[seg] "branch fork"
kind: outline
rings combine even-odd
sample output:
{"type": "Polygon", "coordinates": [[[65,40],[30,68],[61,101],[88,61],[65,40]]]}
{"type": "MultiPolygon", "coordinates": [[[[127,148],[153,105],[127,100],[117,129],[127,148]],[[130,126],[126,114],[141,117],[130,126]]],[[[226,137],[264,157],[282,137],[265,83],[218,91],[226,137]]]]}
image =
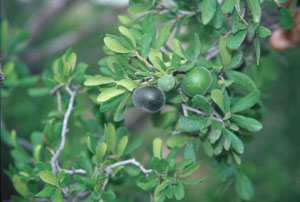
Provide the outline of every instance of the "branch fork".
{"type": "Polygon", "coordinates": [[[117,168],[117,167],[126,165],[131,164],[132,164],[138,167],[141,171],[142,172],[148,177],[151,172],[152,174],[153,170],[151,169],[146,169],[137,161],[133,158],[131,159],[130,159],[122,161],[109,165],[104,169],[105,173],[106,174],[104,174],[106,178],[104,182],[102,187],[102,191],[104,191],[107,184],[109,180],[109,175],[113,173],[113,168],[117,168]]]}

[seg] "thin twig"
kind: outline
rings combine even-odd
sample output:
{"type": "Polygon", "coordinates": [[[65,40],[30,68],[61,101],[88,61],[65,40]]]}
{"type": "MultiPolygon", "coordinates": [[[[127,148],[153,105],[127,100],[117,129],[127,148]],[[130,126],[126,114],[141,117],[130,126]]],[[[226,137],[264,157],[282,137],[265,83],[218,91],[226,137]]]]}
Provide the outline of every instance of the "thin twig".
{"type": "Polygon", "coordinates": [[[69,174],[86,174],[86,171],[82,169],[74,169],[70,170],[66,169],[62,169],[63,171],[69,174]]]}
{"type": "Polygon", "coordinates": [[[184,116],[188,116],[188,111],[187,110],[184,106],[186,105],[184,104],[182,104],[182,107],[184,116]]]}
{"type": "Polygon", "coordinates": [[[68,123],[71,113],[73,109],[75,97],[77,93],[77,87],[74,88],[74,91],[73,91],[68,87],[70,86],[65,86],[66,91],[69,93],[70,97],[68,108],[64,116],[62,129],[61,134],[61,142],[59,147],[52,157],[50,161],[51,167],[52,167],[52,171],[55,175],[57,172],[58,167],[57,169],[56,163],[60,154],[64,148],[66,139],[66,135],[68,128],[67,130],[68,123]]]}
{"type": "Polygon", "coordinates": [[[144,82],[148,81],[149,83],[149,81],[157,78],[150,76],[146,77],[145,77],[141,79],[136,80],[139,82],[144,82]]]}
{"type": "Polygon", "coordinates": [[[150,202],[154,202],[154,198],[152,192],[150,190],[150,202]]]}
{"type": "Polygon", "coordinates": [[[110,165],[105,168],[105,176],[106,178],[104,182],[102,187],[102,191],[104,191],[109,179],[109,175],[113,173],[113,170],[111,169],[121,166],[123,166],[128,164],[132,164],[138,167],[146,176],[147,178],[149,174],[150,173],[154,171],[151,169],[146,169],[137,161],[133,158],[128,160],[118,162],[110,165]]]}
{"type": "MultiPolygon", "coordinates": [[[[188,113],[188,111],[191,111],[199,115],[206,116],[208,117],[209,116],[208,114],[204,112],[194,108],[186,105],[187,104],[182,104],[182,108],[184,116],[189,116],[188,113]]],[[[212,106],[213,113],[214,114],[210,116],[210,118],[215,120],[219,122],[223,125],[225,125],[224,121],[223,121],[221,116],[213,109],[213,108],[212,106]],[[214,115],[216,116],[213,116],[214,115]]]]}
{"type": "Polygon", "coordinates": [[[187,104],[182,104],[183,111],[191,111],[203,116],[207,116],[207,113],[204,112],[199,110],[186,105],[187,104]]]}
{"type": "Polygon", "coordinates": [[[171,135],[178,135],[184,133],[181,131],[172,131],[171,135]]]}
{"type": "Polygon", "coordinates": [[[211,59],[215,57],[219,54],[219,49],[217,44],[216,46],[214,46],[205,53],[204,52],[204,56],[208,59],[211,59]]]}
{"type": "Polygon", "coordinates": [[[137,52],[139,51],[134,50],[133,52],[135,56],[139,59],[148,67],[154,70],[157,70],[152,66],[154,65],[152,65],[144,58],[137,52]]]}
{"type": "Polygon", "coordinates": [[[18,137],[18,143],[24,148],[29,151],[32,151],[33,150],[33,146],[32,143],[25,139],[20,137],[18,137]]]}
{"type": "Polygon", "coordinates": [[[54,94],[56,92],[62,87],[66,84],[63,83],[61,83],[59,84],[53,88],[50,92],[50,94],[54,94]]]}

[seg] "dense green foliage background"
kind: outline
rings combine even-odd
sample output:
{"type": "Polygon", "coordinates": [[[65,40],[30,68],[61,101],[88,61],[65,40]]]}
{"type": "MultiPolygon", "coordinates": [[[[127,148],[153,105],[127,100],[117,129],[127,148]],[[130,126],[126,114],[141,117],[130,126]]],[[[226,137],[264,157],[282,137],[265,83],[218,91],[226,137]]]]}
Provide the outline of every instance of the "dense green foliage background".
{"type": "MultiPolygon", "coordinates": [[[[285,52],[277,52],[270,49],[266,40],[262,52],[262,60],[258,72],[250,72],[262,92],[262,97],[265,108],[264,129],[254,136],[256,140],[246,146],[246,151],[242,158],[248,160],[243,162],[242,168],[252,180],[256,194],[253,201],[295,201],[300,199],[300,176],[300,160],[299,156],[300,128],[299,122],[300,118],[300,95],[299,91],[300,81],[299,77],[300,73],[299,46],[285,52]]],[[[99,28],[84,35],[71,45],[78,56],[78,61],[89,64],[88,73],[92,74],[98,70],[97,62],[104,54],[102,49],[104,33],[117,33],[117,26],[112,26],[118,23],[116,17],[119,12],[126,12],[125,8],[106,7],[87,1],[79,1],[68,6],[60,15],[56,16],[54,22],[46,25],[40,38],[33,43],[30,50],[36,53],[49,46],[53,40],[71,32],[83,33],[95,24],[100,24],[99,28]]],[[[33,131],[39,131],[43,129],[42,123],[50,109],[54,107],[55,98],[49,95],[42,98],[34,98],[29,96],[26,88],[20,87],[13,90],[13,95],[1,101],[1,112],[6,128],[16,130],[19,136],[29,140],[33,131]]],[[[212,168],[205,154],[200,156],[204,163],[200,167],[200,171],[195,175],[206,176],[206,183],[193,186],[186,190],[184,201],[222,201],[226,200],[235,201],[233,190],[224,188],[231,182],[220,184],[216,178],[218,171],[212,168]]],[[[130,109],[126,115],[126,121],[134,135],[144,133],[145,138],[141,147],[136,154],[136,158],[141,160],[147,167],[147,162],[151,157],[152,140],[161,133],[161,129],[153,129],[149,117],[142,114],[135,109],[130,109]]],[[[37,9],[45,3],[44,1],[21,1],[12,0],[8,1],[1,1],[1,13],[13,27],[26,29],[30,20],[34,20],[38,18],[33,11],[33,4],[37,9]]],[[[6,200],[15,192],[8,177],[3,172],[12,161],[10,155],[10,148],[1,141],[1,199],[6,200]]],[[[53,60],[65,52],[65,48],[37,60],[31,60],[30,55],[22,54],[20,59],[29,65],[28,74],[39,74],[44,69],[50,67],[53,60]]],[[[62,158],[68,159],[68,156],[80,150],[76,145],[81,141],[81,131],[76,129],[76,125],[71,125],[71,131],[62,158]]],[[[117,188],[121,191],[137,198],[144,193],[129,192],[136,184],[127,182],[117,188]]],[[[78,98],[90,105],[89,99],[83,96],[78,98]]],[[[199,149],[200,155],[203,150],[199,149]]]]}

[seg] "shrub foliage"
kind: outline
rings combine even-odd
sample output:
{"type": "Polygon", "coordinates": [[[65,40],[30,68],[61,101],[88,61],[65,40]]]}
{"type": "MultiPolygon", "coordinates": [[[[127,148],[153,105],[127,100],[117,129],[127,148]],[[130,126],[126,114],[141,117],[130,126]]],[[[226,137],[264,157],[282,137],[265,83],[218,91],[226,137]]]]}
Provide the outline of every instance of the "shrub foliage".
{"type": "MultiPolygon", "coordinates": [[[[33,133],[29,148],[24,149],[14,130],[9,133],[3,129],[3,140],[13,147],[11,154],[15,163],[6,171],[21,197],[14,197],[16,201],[28,200],[43,201],[111,201],[118,199],[118,192],[114,185],[127,178],[136,181],[136,188],[150,193],[149,201],[163,201],[167,198],[180,200],[184,198],[187,185],[202,183],[205,176],[190,176],[201,166],[197,152],[203,152],[218,166],[219,177],[225,181],[233,178],[236,192],[241,199],[248,200],[253,197],[254,191],[250,180],[240,168],[241,156],[245,151],[244,145],[254,134],[262,129],[262,125],[259,121],[261,109],[260,93],[255,83],[245,72],[249,68],[258,68],[260,57],[260,39],[268,36],[272,33],[268,28],[260,25],[262,4],[267,3],[277,6],[272,1],[246,0],[227,0],[223,1],[211,0],[177,0],[168,4],[156,0],[141,2],[130,0],[129,15],[119,15],[120,26],[118,35],[107,34],[104,38],[104,50],[107,55],[99,61],[99,72],[95,75],[86,75],[87,64],[78,63],[76,54],[70,49],[61,57],[55,60],[51,70],[45,70],[42,76],[44,87],[32,87],[27,90],[30,96],[37,97],[52,94],[56,99],[57,108],[53,108],[43,122],[44,130],[33,133]],[[133,136],[124,126],[124,119],[127,108],[134,107],[132,99],[140,99],[141,93],[136,97],[132,97],[135,90],[143,86],[154,86],[162,90],[165,97],[165,103],[161,110],[153,114],[153,126],[165,129],[166,134],[161,134],[152,141],[152,155],[150,162],[142,166],[141,159],[136,159],[131,156],[142,145],[143,135],[133,136]],[[77,141],[72,147],[81,148],[79,153],[74,153],[64,161],[60,160],[72,132],[69,125],[75,125],[81,131],[85,141],[77,141]],[[90,106],[85,106],[78,97],[83,95],[92,101],[90,106]],[[87,111],[94,115],[92,119],[83,118],[87,111]]],[[[34,86],[40,78],[16,70],[15,66],[21,66],[15,55],[25,48],[19,45],[29,35],[23,31],[9,31],[7,22],[2,20],[1,30],[2,52],[5,60],[3,71],[6,78],[1,94],[2,98],[10,96],[16,86],[34,86]]],[[[151,108],[143,111],[152,112],[151,108]]]]}

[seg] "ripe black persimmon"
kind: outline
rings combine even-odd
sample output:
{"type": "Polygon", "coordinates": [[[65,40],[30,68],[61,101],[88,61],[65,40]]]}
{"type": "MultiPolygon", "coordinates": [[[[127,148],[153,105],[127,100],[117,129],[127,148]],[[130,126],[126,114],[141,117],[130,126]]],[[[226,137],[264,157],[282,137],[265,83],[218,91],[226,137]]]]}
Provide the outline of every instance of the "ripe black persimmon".
{"type": "Polygon", "coordinates": [[[133,94],[132,98],[134,106],[139,110],[149,113],[155,113],[161,110],[165,103],[165,95],[163,91],[159,88],[155,86],[144,86],[137,88],[133,93],[133,94]]]}

